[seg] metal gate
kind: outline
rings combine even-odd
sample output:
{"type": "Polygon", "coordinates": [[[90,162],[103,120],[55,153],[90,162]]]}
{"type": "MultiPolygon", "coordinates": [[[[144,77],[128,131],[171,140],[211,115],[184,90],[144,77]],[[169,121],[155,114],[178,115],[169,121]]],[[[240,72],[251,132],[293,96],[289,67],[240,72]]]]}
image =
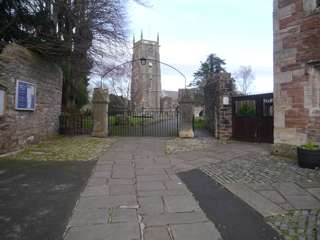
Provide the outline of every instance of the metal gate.
{"type": "Polygon", "coordinates": [[[233,97],[232,101],[233,113],[233,139],[246,141],[259,142],[273,143],[273,131],[274,127],[273,108],[273,93],[268,94],[264,94],[244,96],[233,97]]]}
{"type": "Polygon", "coordinates": [[[170,110],[162,111],[153,111],[151,110],[135,111],[120,110],[118,111],[109,112],[108,127],[110,137],[111,136],[132,136],[167,137],[178,136],[179,124],[180,121],[178,112],[170,110]]]}

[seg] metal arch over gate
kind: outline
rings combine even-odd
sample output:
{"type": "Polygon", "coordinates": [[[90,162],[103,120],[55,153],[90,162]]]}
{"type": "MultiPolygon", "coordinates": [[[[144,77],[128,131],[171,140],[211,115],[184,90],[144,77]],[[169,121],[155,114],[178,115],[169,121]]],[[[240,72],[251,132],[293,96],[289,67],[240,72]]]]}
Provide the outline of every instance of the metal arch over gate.
{"type": "Polygon", "coordinates": [[[109,136],[129,136],[152,137],[169,137],[178,136],[180,121],[179,112],[170,110],[161,111],[157,110],[153,111],[154,110],[131,111],[127,110],[119,110],[117,111],[109,112],[108,125],[109,136]]]}
{"type": "Polygon", "coordinates": [[[268,94],[264,94],[244,96],[233,97],[232,100],[233,115],[232,116],[232,131],[233,139],[246,141],[259,142],[273,143],[274,137],[273,132],[274,128],[273,105],[273,92],[268,94]]]}

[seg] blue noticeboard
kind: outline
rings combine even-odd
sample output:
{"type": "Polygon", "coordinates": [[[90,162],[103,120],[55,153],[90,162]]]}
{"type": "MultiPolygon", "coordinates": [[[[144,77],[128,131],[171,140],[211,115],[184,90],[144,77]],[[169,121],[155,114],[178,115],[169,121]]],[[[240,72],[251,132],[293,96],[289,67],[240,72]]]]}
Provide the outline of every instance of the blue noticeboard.
{"type": "Polygon", "coordinates": [[[16,110],[23,110],[34,111],[35,109],[36,93],[36,89],[35,85],[24,81],[17,81],[16,86],[16,110]]]}

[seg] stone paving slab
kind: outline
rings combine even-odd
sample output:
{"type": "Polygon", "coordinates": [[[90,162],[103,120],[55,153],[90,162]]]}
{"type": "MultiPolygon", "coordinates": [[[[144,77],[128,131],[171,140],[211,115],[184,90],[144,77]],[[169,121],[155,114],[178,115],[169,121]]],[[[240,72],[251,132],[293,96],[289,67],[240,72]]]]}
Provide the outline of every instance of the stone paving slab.
{"type": "Polygon", "coordinates": [[[68,240],[117,240],[115,239],[124,240],[131,240],[140,239],[140,230],[138,224],[109,224],[107,225],[94,225],[82,227],[76,227],[70,228],[66,235],[65,239],[68,240]]]}
{"type": "Polygon", "coordinates": [[[303,195],[289,195],[291,196],[286,196],[287,201],[296,209],[316,209],[320,208],[320,202],[316,199],[311,196],[303,195]]]}
{"type": "Polygon", "coordinates": [[[109,187],[110,191],[110,195],[134,195],[135,193],[135,188],[133,184],[110,184],[109,187]]]}
{"type": "Polygon", "coordinates": [[[182,224],[195,223],[204,222],[208,221],[208,220],[204,213],[200,211],[198,212],[177,213],[168,213],[160,215],[154,215],[148,216],[147,214],[144,218],[144,222],[148,228],[149,225],[150,226],[163,226],[177,224],[182,224]]]}
{"type": "Polygon", "coordinates": [[[188,190],[184,189],[176,189],[174,190],[166,190],[148,191],[138,191],[138,195],[141,197],[161,196],[177,196],[182,195],[184,196],[189,195],[193,195],[188,190]]]}
{"type": "Polygon", "coordinates": [[[105,185],[96,185],[91,186],[88,186],[81,194],[82,197],[86,197],[101,196],[105,196],[109,195],[109,188],[105,185]]]}
{"type": "Polygon", "coordinates": [[[163,183],[158,181],[154,181],[150,182],[138,182],[137,186],[137,190],[140,191],[150,191],[165,190],[165,187],[163,183]]]}
{"type": "Polygon", "coordinates": [[[134,178],[135,177],[134,170],[132,167],[124,166],[116,166],[118,165],[114,166],[112,173],[112,178],[121,179],[121,178],[126,179],[134,178]]]}
{"type": "Polygon", "coordinates": [[[168,227],[150,227],[145,230],[144,237],[145,240],[172,240],[170,236],[168,231],[168,227]]]}
{"type": "Polygon", "coordinates": [[[92,187],[90,186],[94,187],[101,186],[105,186],[108,179],[106,178],[95,178],[91,177],[88,182],[87,185],[87,187],[92,187]]]}
{"type": "MultiPolygon", "coordinates": [[[[159,174],[155,175],[141,176],[137,176],[137,181],[140,182],[150,182],[165,181],[170,180],[168,176],[166,175],[157,175],[159,174]]],[[[147,186],[150,183],[146,183],[147,186]]]]}
{"type": "Polygon", "coordinates": [[[199,206],[193,197],[194,196],[164,196],[164,202],[168,212],[171,213],[190,212],[196,211],[200,211],[200,207],[199,206]]]}
{"type": "Polygon", "coordinates": [[[317,198],[319,201],[320,199],[320,188],[308,188],[307,191],[317,198]]]}
{"type": "Polygon", "coordinates": [[[277,190],[285,196],[296,195],[308,195],[308,193],[303,189],[293,182],[281,182],[273,185],[277,190]]]}
{"type": "Polygon", "coordinates": [[[259,191],[260,194],[269,200],[277,204],[284,204],[286,201],[283,196],[276,191],[259,191]]]}
{"type": "Polygon", "coordinates": [[[265,217],[282,214],[286,213],[287,212],[280,207],[267,199],[263,197],[254,191],[253,191],[243,184],[226,184],[225,186],[228,190],[236,195],[246,202],[249,205],[255,209],[262,215],[265,217]]]}
{"type": "Polygon", "coordinates": [[[117,209],[113,209],[110,214],[110,222],[113,223],[137,223],[138,225],[137,211],[134,209],[123,209],[115,208],[117,209]]]}
{"type": "Polygon", "coordinates": [[[81,197],[79,201],[76,206],[76,209],[100,209],[98,208],[104,209],[114,207],[119,207],[123,205],[137,205],[136,195],[122,195],[120,196],[109,196],[89,197],[81,197]]]}
{"type": "Polygon", "coordinates": [[[175,240],[194,240],[198,239],[205,240],[222,240],[220,234],[213,224],[211,222],[207,222],[205,223],[185,224],[178,225],[174,225],[171,227],[172,229],[173,236],[175,240]]]}
{"type": "Polygon", "coordinates": [[[140,206],[142,215],[159,215],[163,213],[164,211],[164,205],[163,200],[161,196],[154,196],[152,197],[139,197],[138,199],[140,206]]]}
{"type": "Polygon", "coordinates": [[[69,227],[77,227],[95,225],[103,224],[107,224],[109,217],[109,213],[108,209],[91,209],[83,210],[83,209],[80,211],[74,211],[73,216],[70,222],[69,223],[69,227]]]}

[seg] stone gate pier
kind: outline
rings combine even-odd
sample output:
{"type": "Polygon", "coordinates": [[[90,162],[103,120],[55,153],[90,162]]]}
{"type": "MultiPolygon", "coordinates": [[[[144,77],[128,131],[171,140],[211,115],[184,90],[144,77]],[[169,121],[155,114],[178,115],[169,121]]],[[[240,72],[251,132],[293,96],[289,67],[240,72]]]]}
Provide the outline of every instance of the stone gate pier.
{"type": "Polygon", "coordinates": [[[102,138],[108,136],[108,106],[109,100],[108,89],[96,88],[94,90],[92,103],[93,105],[93,129],[92,136],[94,137],[98,137],[102,138]]]}
{"type": "Polygon", "coordinates": [[[192,138],[194,137],[193,124],[193,107],[194,109],[193,101],[191,95],[186,92],[188,91],[185,91],[181,98],[179,102],[179,107],[181,122],[181,127],[179,130],[179,137],[182,138],[192,138]]]}

